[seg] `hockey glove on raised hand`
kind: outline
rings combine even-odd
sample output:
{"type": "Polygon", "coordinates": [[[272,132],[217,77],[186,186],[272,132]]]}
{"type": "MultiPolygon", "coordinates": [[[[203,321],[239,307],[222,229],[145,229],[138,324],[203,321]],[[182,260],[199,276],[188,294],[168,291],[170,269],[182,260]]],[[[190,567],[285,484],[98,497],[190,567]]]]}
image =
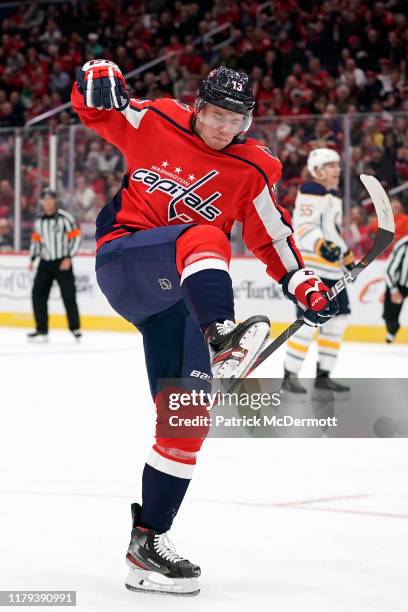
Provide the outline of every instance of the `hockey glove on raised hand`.
{"type": "Polygon", "coordinates": [[[316,274],[314,271],[306,268],[291,272],[284,277],[282,281],[282,287],[284,295],[298,306],[303,312],[304,323],[313,327],[319,327],[329,320],[330,318],[338,313],[338,304],[336,299],[328,300],[326,293],[329,289],[316,274]]]}
{"type": "Polygon", "coordinates": [[[82,68],[77,69],[76,74],[76,78],[78,89],[83,96],[85,106],[101,109],[111,110],[113,108],[120,111],[124,110],[129,104],[129,94],[126,88],[126,82],[118,66],[114,63],[108,60],[92,60],[85,63],[82,68]]]}
{"type": "Polygon", "coordinates": [[[330,241],[320,239],[317,243],[315,248],[317,255],[329,262],[335,262],[339,261],[341,254],[341,248],[334,243],[330,241]]]}

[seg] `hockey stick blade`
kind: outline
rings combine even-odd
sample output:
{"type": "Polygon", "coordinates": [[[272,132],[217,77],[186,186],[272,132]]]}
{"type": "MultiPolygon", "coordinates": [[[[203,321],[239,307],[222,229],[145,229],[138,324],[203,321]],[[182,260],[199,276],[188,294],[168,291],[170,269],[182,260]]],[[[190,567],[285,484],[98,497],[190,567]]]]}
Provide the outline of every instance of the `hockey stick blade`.
{"type": "MultiPolygon", "coordinates": [[[[331,300],[336,296],[350,283],[391,244],[394,238],[395,232],[395,225],[391,205],[388,197],[384,189],[378,180],[374,176],[361,174],[360,179],[367,190],[373,203],[376,212],[378,223],[378,230],[373,247],[354,267],[331,288],[327,294],[328,299],[331,300]]],[[[294,334],[305,323],[302,316],[295,321],[274,340],[260,353],[255,361],[251,370],[247,373],[245,377],[251,373],[294,334]]]]}

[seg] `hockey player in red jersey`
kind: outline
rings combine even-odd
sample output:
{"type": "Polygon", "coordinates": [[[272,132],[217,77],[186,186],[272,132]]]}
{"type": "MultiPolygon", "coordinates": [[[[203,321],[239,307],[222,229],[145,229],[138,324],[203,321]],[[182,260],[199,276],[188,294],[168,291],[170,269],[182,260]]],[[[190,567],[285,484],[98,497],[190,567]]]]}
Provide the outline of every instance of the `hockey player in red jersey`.
{"type": "MultiPolygon", "coordinates": [[[[262,143],[244,136],[251,123],[254,101],[248,75],[222,67],[213,70],[201,84],[194,110],[174,99],[146,100],[129,99],[120,69],[108,60],[91,60],[78,71],[72,94],[73,106],[84,124],[118,147],[126,159],[127,170],[120,190],[99,214],[96,224],[97,253],[96,264],[98,284],[114,309],[142,332],[150,387],[160,420],[167,405],[166,395],[158,390],[158,379],[185,379],[209,381],[212,377],[241,377],[248,371],[269,336],[269,320],[262,316],[254,316],[240,324],[235,323],[233,292],[229,269],[231,255],[228,237],[234,221],[242,222],[245,245],[267,266],[267,273],[280,283],[286,296],[303,309],[306,323],[317,326],[336,313],[336,305],[325,297],[326,287],[315,273],[306,269],[294,240],[289,214],[278,205],[274,186],[281,176],[281,163],[262,143]]],[[[183,438],[167,437],[157,427],[156,440],[144,468],[142,486],[142,505],[132,503],[132,533],[127,558],[131,570],[125,586],[133,590],[154,591],[191,595],[199,592],[198,579],[200,568],[176,554],[166,535],[186,493],[204,436],[183,438]]]]}

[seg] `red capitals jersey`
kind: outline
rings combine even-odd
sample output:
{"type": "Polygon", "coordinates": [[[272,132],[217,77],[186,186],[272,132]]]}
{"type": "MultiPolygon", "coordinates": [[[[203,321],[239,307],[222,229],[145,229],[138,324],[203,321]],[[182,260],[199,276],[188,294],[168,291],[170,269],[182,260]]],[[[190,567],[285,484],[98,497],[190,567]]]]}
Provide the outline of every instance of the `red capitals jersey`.
{"type": "Polygon", "coordinates": [[[127,170],[120,190],[102,210],[97,219],[97,247],[108,241],[127,234],[136,229],[146,229],[175,224],[209,224],[217,226],[228,235],[235,220],[243,224],[243,239],[248,248],[267,265],[267,271],[277,282],[290,271],[304,267],[302,258],[295,244],[288,212],[277,205],[274,185],[281,176],[281,163],[267,148],[254,139],[243,139],[242,143],[234,143],[219,151],[211,149],[192,129],[193,112],[189,107],[172,99],[160,99],[155,101],[131,99],[128,107],[124,111],[91,109],[84,105],[82,96],[74,83],[72,94],[72,103],[82,122],[118,148],[126,158],[127,170]]]}

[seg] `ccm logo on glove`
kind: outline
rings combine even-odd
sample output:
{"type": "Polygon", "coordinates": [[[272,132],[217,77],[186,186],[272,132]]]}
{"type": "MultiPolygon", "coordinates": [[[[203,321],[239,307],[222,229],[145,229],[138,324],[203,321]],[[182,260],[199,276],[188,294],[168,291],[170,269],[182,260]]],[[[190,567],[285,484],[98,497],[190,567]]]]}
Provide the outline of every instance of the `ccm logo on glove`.
{"type": "Polygon", "coordinates": [[[83,96],[85,105],[89,107],[108,110],[115,109],[121,111],[125,109],[129,103],[129,94],[126,88],[126,82],[119,68],[115,63],[108,60],[90,60],[83,65],[82,69],[77,69],[76,73],[76,77],[78,89],[83,96]]]}
{"type": "Polygon", "coordinates": [[[336,299],[329,301],[325,294],[329,289],[317,275],[313,270],[305,269],[295,271],[291,272],[282,279],[282,288],[285,296],[294,302],[303,312],[303,317],[306,324],[317,328],[338,312],[338,304],[336,299]]]}
{"type": "MultiPolygon", "coordinates": [[[[326,307],[327,303],[327,299],[325,297],[318,293],[313,293],[309,299],[310,307],[313,311],[318,311],[326,307]]],[[[324,284],[323,286],[327,288],[324,290],[328,290],[328,289],[324,284]]]]}

